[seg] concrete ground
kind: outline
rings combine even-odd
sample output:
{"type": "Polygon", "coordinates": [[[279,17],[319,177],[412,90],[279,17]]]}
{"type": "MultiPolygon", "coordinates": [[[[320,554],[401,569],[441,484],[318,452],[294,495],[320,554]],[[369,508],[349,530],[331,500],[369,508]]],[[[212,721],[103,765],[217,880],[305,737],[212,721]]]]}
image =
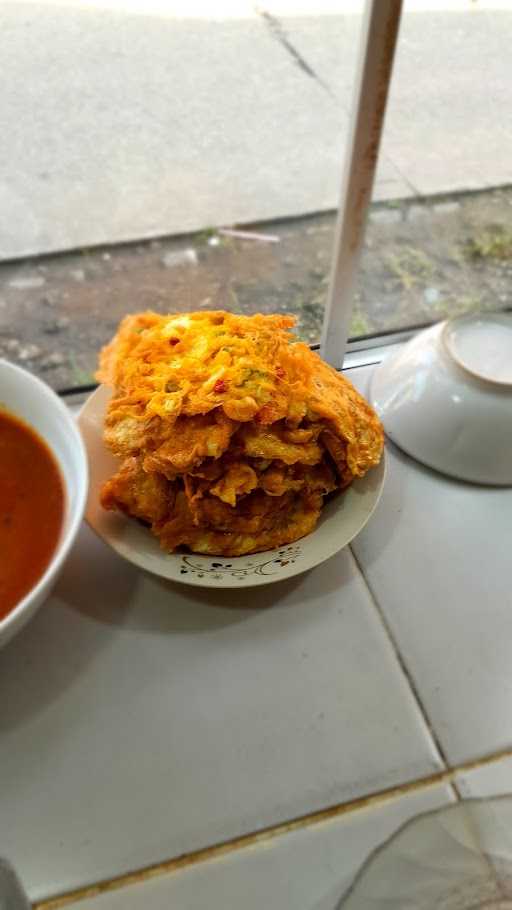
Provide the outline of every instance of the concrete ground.
{"type": "MultiPolygon", "coordinates": [[[[337,205],[340,165],[345,141],[360,22],[358,0],[263,1],[258,9],[248,0],[188,0],[52,0],[33,2],[18,0],[0,6],[0,55],[3,79],[0,100],[0,258],[5,259],[198,230],[211,226],[255,222],[333,209],[337,205]]],[[[509,115],[512,78],[512,5],[508,2],[411,0],[404,18],[375,192],[378,201],[494,186],[512,182],[512,119],[509,115]]]]}

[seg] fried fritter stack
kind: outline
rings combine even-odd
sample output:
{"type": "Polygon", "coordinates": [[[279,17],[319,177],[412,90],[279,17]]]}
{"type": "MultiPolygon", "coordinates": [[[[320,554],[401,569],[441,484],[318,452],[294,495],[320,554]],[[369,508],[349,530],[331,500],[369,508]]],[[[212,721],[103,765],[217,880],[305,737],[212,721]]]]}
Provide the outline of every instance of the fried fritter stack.
{"type": "Polygon", "coordinates": [[[98,378],[115,389],[106,414],[104,438],[111,451],[123,459],[119,472],[105,484],[100,498],[105,509],[118,509],[148,524],[166,551],[182,547],[198,553],[234,556],[266,550],[297,540],[315,528],[325,495],[345,486],[379,462],[383,446],[383,431],[377,416],[351,384],[290,333],[294,317],[268,315],[240,316],[218,311],[163,316],[149,312],[126,317],[111,343],[102,351],[98,378]]]}

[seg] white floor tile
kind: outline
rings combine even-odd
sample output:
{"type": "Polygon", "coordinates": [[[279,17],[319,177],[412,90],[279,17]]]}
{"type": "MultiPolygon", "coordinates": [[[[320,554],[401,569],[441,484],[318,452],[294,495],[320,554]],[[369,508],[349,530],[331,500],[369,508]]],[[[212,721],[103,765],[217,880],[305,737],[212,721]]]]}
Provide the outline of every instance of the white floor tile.
{"type": "MultiPolygon", "coordinates": [[[[512,590],[510,582],[510,559],[512,516],[512,489],[479,487],[451,480],[420,466],[388,444],[389,470],[383,495],[377,511],[352,547],[388,622],[435,731],[452,764],[495,752],[512,744],[512,590]]],[[[350,372],[364,389],[370,370],[350,372]]]]}
{"type": "Polygon", "coordinates": [[[512,757],[508,757],[479,767],[471,771],[465,772],[457,775],[456,782],[462,796],[476,798],[512,794],[512,757]]]}
{"type": "Polygon", "coordinates": [[[441,766],[437,753],[349,550],[305,576],[252,591],[214,592],[164,584],[129,567],[84,529],[54,597],[0,656],[0,816],[2,852],[14,863],[34,899],[95,881],[428,774],[441,766]]]}
{"type": "Polygon", "coordinates": [[[391,836],[401,825],[416,815],[442,806],[452,801],[453,796],[449,788],[440,786],[399,798],[378,808],[364,810],[306,828],[198,865],[72,905],[77,910],[167,910],[171,907],[181,910],[234,910],[253,910],[334,910],[359,868],[374,848],[391,836]]]}

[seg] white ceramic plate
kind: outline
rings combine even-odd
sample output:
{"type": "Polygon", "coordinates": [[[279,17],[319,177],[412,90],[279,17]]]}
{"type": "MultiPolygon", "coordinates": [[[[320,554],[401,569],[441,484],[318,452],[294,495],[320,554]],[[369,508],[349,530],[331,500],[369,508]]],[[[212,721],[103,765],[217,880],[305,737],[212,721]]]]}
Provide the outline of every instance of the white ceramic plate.
{"type": "Polygon", "coordinates": [[[378,467],[371,470],[364,478],[354,481],[350,488],[327,504],[316,529],[303,539],[281,548],[243,557],[215,557],[180,553],[168,554],[161,549],[158,541],[147,528],[121,514],[104,511],[99,502],[99,493],[102,485],[117,469],[118,461],[105,447],[102,437],[104,415],[111,393],[107,387],[100,386],[88,399],[81,411],[79,421],[89,459],[90,481],[86,518],[91,527],[119,554],[137,566],[165,578],[197,586],[224,588],[246,587],[266,584],[294,576],[321,563],[350,543],[368,521],[378,502],[384,482],[385,470],[384,456],[378,467]]]}

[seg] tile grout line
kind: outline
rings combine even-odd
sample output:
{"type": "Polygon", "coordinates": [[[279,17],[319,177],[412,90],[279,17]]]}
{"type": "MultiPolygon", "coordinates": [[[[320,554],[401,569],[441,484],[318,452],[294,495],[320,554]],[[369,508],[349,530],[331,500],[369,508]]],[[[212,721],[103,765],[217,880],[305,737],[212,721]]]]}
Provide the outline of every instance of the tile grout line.
{"type": "MultiPolygon", "coordinates": [[[[378,616],[382,624],[387,637],[390,643],[401,670],[405,678],[425,724],[437,751],[445,767],[449,768],[450,764],[444,750],[443,746],[420,696],[417,685],[401,651],[387,619],[381,607],[371,584],[364,574],[362,567],[351,545],[349,549],[378,616]]],[[[458,799],[460,799],[458,791],[455,791],[458,799]]]]}
{"type": "Polygon", "coordinates": [[[87,899],[95,898],[131,885],[140,884],[158,877],[177,871],[269,841],[284,835],[366,809],[379,807],[397,798],[421,791],[440,784],[453,786],[457,775],[469,772],[507,758],[512,758],[512,747],[464,762],[433,774],[320,810],[225,841],[144,867],[89,885],[83,886],[54,897],[33,902],[33,910],[56,910],[87,899]]]}
{"type": "MultiPolygon", "coordinates": [[[[442,761],[446,768],[450,769],[450,764],[444,750],[443,746],[420,696],[419,691],[411,672],[410,672],[386,617],[381,607],[371,584],[365,575],[361,564],[352,546],[348,546],[366,588],[392,647],[403,674],[408,684],[429,733],[442,761]]],[[[457,802],[461,802],[462,798],[456,779],[449,782],[457,802]]]]}

